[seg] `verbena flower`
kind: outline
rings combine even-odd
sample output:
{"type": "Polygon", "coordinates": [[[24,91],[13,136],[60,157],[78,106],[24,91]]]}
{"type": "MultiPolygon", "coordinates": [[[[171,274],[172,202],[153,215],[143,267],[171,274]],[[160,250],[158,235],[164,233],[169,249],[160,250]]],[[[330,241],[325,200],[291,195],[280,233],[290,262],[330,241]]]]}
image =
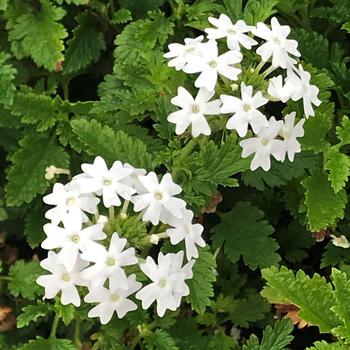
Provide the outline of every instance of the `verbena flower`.
{"type": "Polygon", "coordinates": [[[258,108],[266,104],[269,100],[265,99],[260,91],[259,91],[253,95],[253,86],[246,86],[243,81],[241,84],[241,99],[234,96],[225,95],[221,95],[222,104],[221,111],[223,113],[233,113],[232,117],[229,118],[226,125],[227,129],[235,129],[241,137],[246,135],[249,123],[252,127],[254,133],[258,133],[262,127],[265,127],[269,125],[265,115],[260,112],[258,108]]]}
{"type": "Polygon", "coordinates": [[[292,91],[293,91],[290,85],[286,84],[284,84],[282,75],[278,75],[277,77],[274,77],[269,80],[269,83],[267,91],[270,96],[285,103],[291,98],[292,91]]]}
{"type": "Polygon", "coordinates": [[[210,135],[211,131],[210,127],[206,119],[205,115],[215,115],[220,114],[220,110],[221,100],[216,100],[210,101],[215,92],[209,92],[204,88],[200,89],[195,99],[192,96],[186,89],[180,86],[178,89],[178,95],[172,98],[171,103],[176,106],[182,109],[172,113],[167,118],[169,122],[176,124],[175,132],[179,135],[183,133],[191,125],[191,132],[193,137],[197,137],[201,134],[206,135],[210,135]]]}

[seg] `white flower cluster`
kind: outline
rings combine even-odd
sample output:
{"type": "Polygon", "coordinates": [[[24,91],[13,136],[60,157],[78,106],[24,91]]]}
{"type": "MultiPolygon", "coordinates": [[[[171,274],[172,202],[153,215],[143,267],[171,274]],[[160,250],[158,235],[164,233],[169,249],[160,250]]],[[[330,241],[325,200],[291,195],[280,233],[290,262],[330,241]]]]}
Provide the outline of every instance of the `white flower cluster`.
{"type": "Polygon", "coordinates": [[[146,173],[145,169],[136,169],[129,165],[116,161],[109,170],[102,157],[97,157],[92,164],[82,164],[83,173],[74,177],[70,183],[64,185],[59,183],[54,184],[52,193],[44,197],[44,202],[55,207],[46,212],[46,218],[52,221],[43,226],[47,237],[42,243],[43,248],[49,250],[48,257],[41,262],[41,266],[51,274],[39,276],[37,283],[45,288],[45,298],[53,298],[61,292],[61,303],[65,305],[70,303],[78,307],[81,303],[80,294],[77,286],[87,287],[88,291],[83,301],[96,304],[89,312],[89,317],[99,317],[102,324],[109,323],[115,311],[120,319],[128,312],[137,309],[137,304],[129,298],[136,292],[136,298],[142,301],[142,308],[147,309],[156,300],[158,316],[163,316],[167,309],[174,310],[179,307],[182,297],[190,293],[185,281],[192,278],[192,268],[198,255],[197,245],[204,247],[205,243],[201,236],[203,229],[202,225],[192,223],[193,213],[187,209],[185,201],[175,196],[181,192],[181,187],[174,183],[170,174],[165,174],[159,182],[155,172],[146,173]],[[173,245],[185,240],[187,263],[183,266],[184,251],[158,255],[158,265],[149,255],[145,260],[137,257],[135,249],[129,246],[127,239],[116,232],[106,230],[107,222],[112,225],[118,214],[123,221],[128,217],[128,206],[130,202],[134,205],[134,212],[139,212],[138,217],[153,227],[164,227],[164,231],[150,235],[150,242],[157,243],[162,238],[169,237],[173,245]],[[145,286],[136,280],[136,274],[127,274],[128,266],[137,265],[152,282],[145,286]],[[103,215],[104,211],[109,212],[109,219],[103,215]],[[115,213],[115,207],[120,207],[119,213],[115,213]]]}
{"type": "MultiPolygon", "coordinates": [[[[218,19],[210,17],[209,21],[215,28],[205,29],[208,41],[203,42],[204,37],[200,36],[194,39],[186,38],[184,44],[169,44],[169,51],[164,56],[169,59],[168,65],[189,74],[199,73],[194,84],[199,90],[195,98],[183,87],[178,87],[178,95],[171,100],[172,104],[181,109],[168,115],[168,121],[177,125],[175,131],[179,136],[190,126],[193,137],[211,134],[211,129],[208,122],[207,117],[221,114],[231,114],[226,124],[227,129],[236,131],[240,137],[246,137],[249,125],[256,136],[240,141],[243,158],[255,153],[251,166],[252,171],[261,166],[266,172],[271,167],[270,159],[271,154],[276,160],[284,162],[286,153],[290,161],[294,161],[294,155],[302,150],[296,138],[304,136],[303,126],[305,119],[301,119],[295,126],[295,112],[285,115],[284,120],[276,120],[272,115],[269,119],[260,109],[270,101],[286,103],[290,99],[294,101],[303,100],[303,104],[305,117],[314,116],[313,105],[319,106],[321,102],[318,98],[319,89],[315,86],[310,84],[310,74],[304,70],[301,64],[297,65],[297,59],[300,55],[297,41],[289,39],[290,27],[286,25],[281,25],[275,17],[271,19],[271,28],[261,22],[254,26],[248,26],[242,19],[233,24],[228,16],[222,14],[218,19]],[[269,79],[267,91],[253,91],[253,86],[244,84],[245,68],[251,70],[250,62],[244,65],[244,50],[250,50],[257,46],[256,53],[262,59],[253,71],[258,74],[262,68],[266,66],[266,70],[261,73],[264,79],[269,79]],[[215,89],[218,84],[218,76],[221,76],[226,87],[229,86],[233,92],[237,89],[237,84],[230,85],[230,81],[240,81],[240,87],[239,96],[220,94],[219,99],[211,100],[216,93],[215,89]],[[224,54],[219,54],[217,39],[226,38],[228,50],[224,54]],[[278,75],[271,77],[272,72],[278,72],[278,75]],[[252,36],[260,40],[260,45],[252,36]]],[[[223,91],[220,86],[217,91],[223,91]]]]}

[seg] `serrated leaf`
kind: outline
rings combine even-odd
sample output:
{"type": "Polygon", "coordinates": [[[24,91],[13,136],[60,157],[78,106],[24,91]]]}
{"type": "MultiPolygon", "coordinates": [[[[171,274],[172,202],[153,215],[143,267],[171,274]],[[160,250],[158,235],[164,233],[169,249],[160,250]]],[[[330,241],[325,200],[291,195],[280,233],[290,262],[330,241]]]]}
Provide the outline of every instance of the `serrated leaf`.
{"type": "Polygon", "coordinates": [[[96,62],[99,58],[101,53],[105,48],[105,43],[103,34],[99,27],[99,22],[97,16],[92,16],[87,10],[77,16],[76,19],[78,25],[73,31],[73,37],[67,41],[67,48],[64,55],[63,74],[70,74],[75,73],[83,69],[92,63],[96,62]]]}
{"type": "Polygon", "coordinates": [[[64,48],[63,39],[67,37],[67,32],[62,24],[58,22],[64,17],[65,11],[61,8],[54,6],[47,0],[40,0],[40,12],[30,11],[30,7],[27,7],[28,11],[15,19],[15,23],[9,26],[9,39],[13,45],[20,45],[22,52],[26,57],[30,56],[39,67],[43,67],[50,71],[57,71],[57,64],[65,59],[62,53],[64,48]]]}
{"type": "Polygon", "coordinates": [[[199,256],[193,268],[193,278],[187,281],[186,281],[188,286],[190,290],[190,293],[187,297],[187,301],[191,304],[192,308],[200,314],[204,312],[207,306],[210,306],[211,302],[210,298],[214,296],[213,284],[216,280],[215,271],[216,263],[212,254],[208,249],[204,248],[199,248],[199,256]]]}
{"type": "Polygon", "coordinates": [[[334,192],[327,178],[327,175],[320,171],[314,171],[309,177],[305,178],[302,182],[303,187],[306,189],[305,196],[305,203],[307,207],[307,218],[311,231],[318,231],[326,228],[332,225],[334,225],[337,220],[343,218],[344,214],[344,211],[347,201],[345,190],[341,190],[337,193],[334,192]]]}
{"type": "Polygon", "coordinates": [[[335,193],[337,193],[344,188],[347,182],[348,178],[350,174],[350,157],[344,154],[339,152],[337,148],[329,148],[325,153],[325,170],[329,170],[328,178],[335,193]]]}
{"type": "Polygon", "coordinates": [[[30,247],[34,248],[38,247],[45,237],[45,234],[43,230],[43,226],[47,221],[45,217],[45,213],[46,209],[42,204],[40,199],[40,206],[32,206],[28,212],[25,219],[25,225],[24,232],[27,241],[30,247]]]}
{"type": "Polygon", "coordinates": [[[38,194],[43,194],[50,185],[49,181],[45,179],[45,168],[53,164],[57,167],[67,168],[69,163],[68,154],[60,147],[51,142],[47,137],[34,134],[30,136],[26,136],[19,142],[20,146],[11,158],[13,164],[8,172],[7,177],[8,182],[6,187],[7,203],[8,206],[18,206],[25,202],[28,203],[38,194]]]}
{"type": "Polygon", "coordinates": [[[112,22],[115,24],[123,24],[128,22],[132,20],[132,16],[130,11],[129,10],[125,8],[121,8],[113,14],[113,18],[112,22]]]}
{"type": "Polygon", "coordinates": [[[276,252],[278,246],[277,242],[269,236],[274,232],[274,228],[264,219],[263,221],[264,213],[249,202],[238,202],[230,212],[221,215],[221,222],[213,228],[213,242],[215,247],[223,246],[225,255],[233,263],[237,262],[241,256],[247,266],[253,270],[259,267],[264,267],[274,265],[280,260],[280,256],[276,252]]]}
{"type": "Polygon", "coordinates": [[[297,306],[300,310],[297,315],[303,320],[312,325],[317,325],[322,333],[329,333],[335,327],[339,325],[339,320],[331,310],[331,308],[335,303],[332,287],[324,278],[315,273],[312,278],[308,277],[301,269],[294,276],[294,272],[282,266],[281,268],[273,267],[267,268],[262,270],[262,276],[267,282],[267,286],[265,286],[261,293],[270,303],[277,304],[292,304],[297,306]]]}
{"type": "Polygon", "coordinates": [[[41,337],[37,337],[36,340],[31,340],[26,344],[21,346],[18,350],[76,350],[75,346],[70,340],[66,339],[57,339],[53,337],[49,338],[50,339],[45,339],[41,337]]]}
{"type": "Polygon", "coordinates": [[[9,274],[10,280],[8,286],[11,294],[16,297],[20,295],[24,298],[30,300],[34,300],[36,296],[41,294],[42,288],[35,282],[36,280],[42,272],[42,270],[38,262],[26,262],[22,260],[18,260],[15,264],[10,267],[9,274]]]}
{"type": "Polygon", "coordinates": [[[263,22],[271,16],[276,12],[275,6],[279,3],[279,0],[249,0],[245,6],[243,14],[243,18],[247,24],[251,25],[255,25],[259,22],[263,22]]]}
{"type": "Polygon", "coordinates": [[[313,347],[309,347],[305,349],[308,350],[346,350],[346,348],[344,348],[344,344],[339,342],[335,343],[328,343],[325,341],[319,341],[315,342],[313,347]]]}
{"type": "Polygon", "coordinates": [[[341,125],[336,127],[336,132],[337,136],[340,141],[342,145],[350,144],[350,119],[346,116],[345,116],[342,118],[341,125]]]}
{"type": "Polygon", "coordinates": [[[76,311],[75,307],[71,304],[66,305],[62,305],[61,303],[55,306],[56,310],[56,311],[62,320],[65,325],[66,326],[67,326],[73,321],[76,316],[76,311]]]}
{"type": "Polygon", "coordinates": [[[38,322],[36,321],[40,318],[45,317],[51,312],[52,312],[52,308],[50,304],[49,304],[39,303],[41,304],[33,305],[29,305],[22,308],[22,312],[17,318],[17,328],[22,328],[29,325],[30,322],[38,322]]]}
{"type": "Polygon", "coordinates": [[[169,333],[164,330],[160,329],[158,329],[153,333],[148,334],[144,337],[144,341],[147,350],[179,350],[174,339],[173,339],[169,333]]]}
{"type": "Polygon", "coordinates": [[[223,0],[223,2],[225,6],[227,11],[227,15],[232,19],[230,20],[237,20],[241,18],[242,14],[242,0],[223,0]]]}
{"type": "Polygon", "coordinates": [[[128,163],[135,167],[139,167],[147,169],[151,169],[151,155],[147,152],[147,148],[140,140],[130,137],[121,131],[114,132],[112,129],[107,126],[103,126],[95,120],[88,121],[83,119],[76,119],[71,122],[73,132],[77,135],[79,139],[86,147],[86,152],[91,155],[95,156],[99,155],[105,158],[109,162],[113,162],[117,160],[128,163]]]}
{"type": "Polygon", "coordinates": [[[219,331],[218,333],[213,336],[209,344],[209,349],[216,350],[234,350],[237,345],[237,343],[233,337],[231,336],[226,335],[223,331],[219,331]]]}
{"type": "Polygon", "coordinates": [[[13,97],[16,89],[13,83],[17,71],[12,65],[7,63],[10,56],[3,52],[0,52],[0,87],[1,85],[0,94],[0,103],[7,105],[11,105],[13,101],[13,97]]]}

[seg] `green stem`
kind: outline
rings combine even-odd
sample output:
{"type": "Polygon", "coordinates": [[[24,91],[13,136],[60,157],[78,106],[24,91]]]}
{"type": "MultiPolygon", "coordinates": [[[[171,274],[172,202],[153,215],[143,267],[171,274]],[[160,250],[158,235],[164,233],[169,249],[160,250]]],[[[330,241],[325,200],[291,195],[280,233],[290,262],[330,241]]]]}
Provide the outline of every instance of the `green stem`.
{"type": "Polygon", "coordinates": [[[8,276],[0,276],[0,280],[8,281],[12,281],[10,280],[14,279],[8,276]]]}
{"type": "Polygon", "coordinates": [[[75,323],[74,338],[74,343],[78,350],[81,349],[82,344],[80,340],[80,332],[81,320],[78,318],[77,318],[75,323]]]}
{"type": "Polygon", "coordinates": [[[110,222],[112,226],[113,227],[114,227],[115,221],[115,217],[114,206],[110,206],[108,210],[109,210],[109,216],[110,222]]]}
{"type": "Polygon", "coordinates": [[[64,77],[61,82],[61,84],[63,92],[63,99],[68,101],[69,99],[69,87],[70,79],[64,77]]]}
{"type": "Polygon", "coordinates": [[[130,350],[134,350],[142,338],[141,335],[139,335],[135,337],[132,341],[130,345],[130,350]]]}
{"type": "Polygon", "coordinates": [[[127,212],[130,201],[129,200],[125,200],[123,204],[122,209],[120,213],[120,215],[122,219],[126,219],[127,217],[127,212]]]}
{"type": "Polygon", "coordinates": [[[56,333],[60,317],[59,313],[57,312],[56,311],[55,317],[53,322],[52,327],[49,338],[56,338],[56,333]]]}
{"type": "Polygon", "coordinates": [[[191,139],[182,150],[181,154],[178,159],[180,161],[185,159],[194,149],[197,145],[197,142],[193,139],[191,139]]]}

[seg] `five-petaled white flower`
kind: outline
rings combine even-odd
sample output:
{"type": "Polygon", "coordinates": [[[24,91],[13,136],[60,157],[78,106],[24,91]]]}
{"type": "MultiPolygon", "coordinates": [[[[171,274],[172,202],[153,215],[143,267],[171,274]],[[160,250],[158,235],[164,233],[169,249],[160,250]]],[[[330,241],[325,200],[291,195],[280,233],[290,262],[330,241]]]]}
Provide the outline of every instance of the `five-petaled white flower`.
{"type": "Polygon", "coordinates": [[[284,123],[281,127],[279,132],[279,136],[283,137],[284,141],[283,142],[283,152],[281,161],[284,161],[286,153],[287,153],[289,161],[293,162],[295,153],[301,152],[301,148],[300,144],[297,140],[298,137],[304,136],[304,132],[303,125],[306,119],[301,119],[298,123],[294,125],[296,113],[292,112],[293,113],[287,114],[284,118],[284,123]]]}
{"type": "Polygon", "coordinates": [[[168,173],[164,175],[160,183],[159,182],[157,176],[153,171],[144,176],[139,176],[140,181],[147,191],[147,193],[136,195],[131,198],[131,201],[134,205],[134,210],[137,212],[144,210],[142,218],[145,221],[151,221],[152,225],[157,225],[161,221],[166,224],[172,215],[180,219],[182,218],[182,210],[186,205],[185,201],[179,198],[173,197],[182,191],[181,187],[173,182],[171,175],[168,173]]]}
{"type": "Polygon", "coordinates": [[[291,98],[292,90],[290,84],[284,84],[283,86],[283,79],[282,75],[278,75],[277,77],[274,77],[269,80],[269,83],[267,91],[270,96],[285,103],[291,98]]]}
{"type": "Polygon", "coordinates": [[[237,80],[238,76],[241,72],[241,69],[233,66],[233,65],[241,62],[243,55],[238,51],[229,51],[219,56],[217,42],[214,40],[210,40],[206,43],[201,45],[202,56],[192,56],[184,68],[184,72],[189,73],[200,73],[195,82],[195,86],[198,88],[205,88],[209,91],[213,91],[217,81],[218,74],[219,74],[231,80],[237,80]]]}
{"type": "Polygon", "coordinates": [[[47,237],[41,244],[42,248],[47,249],[47,250],[61,248],[58,256],[67,270],[70,271],[73,269],[78,258],[79,252],[83,252],[86,248],[87,243],[89,242],[93,243],[95,241],[105,239],[106,235],[103,231],[103,224],[98,224],[86,227],[87,228],[82,229],[82,221],[73,217],[66,217],[63,221],[63,228],[51,223],[45,224],[43,228],[47,236],[47,237]]]}
{"type": "Polygon", "coordinates": [[[258,47],[257,54],[261,56],[263,62],[267,62],[272,57],[272,66],[276,68],[279,67],[286,69],[296,63],[295,59],[289,56],[290,54],[299,58],[300,53],[297,49],[298,44],[297,41],[288,39],[287,38],[291,30],[289,26],[280,24],[275,16],[271,20],[271,29],[265,24],[260,21],[252,31],[254,35],[263,39],[267,42],[258,47]]]}
{"type": "Polygon", "coordinates": [[[36,283],[45,288],[45,298],[52,299],[61,291],[61,302],[63,305],[72,304],[78,307],[80,306],[80,297],[78,292],[76,286],[88,286],[89,282],[81,277],[81,270],[85,268],[88,264],[79,258],[77,259],[76,264],[70,272],[65,268],[63,263],[59,258],[57,254],[52,251],[48,251],[48,257],[40,262],[40,266],[51,273],[51,275],[42,275],[37,278],[36,283]]]}
{"type": "Polygon", "coordinates": [[[145,192],[145,190],[138,178],[141,175],[146,175],[146,170],[141,168],[136,168],[131,165],[125,162],[124,167],[124,168],[132,170],[132,171],[127,177],[120,181],[131,187],[135,188],[137,192],[137,193],[141,193],[145,192]]]}
{"type": "Polygon", "coordinates": [[[166,58],[170,58],[168,65],[169,67],[173,67],[177,70],[182,70],[184,67],[193,56],[201,56],[202,54],[200,47],[201,43],[203,39],[202,35],[194,39],[188,38],[184,39],[185,44],[184,45],[176,43],[168,44],[169,52],[165,53],[164,56],[166,58]]]}
{"type": "Polygon", "coordinates": [[[260,112],[258,108],[266,104],[269,101],[264,97],[260,91],[253,95],[253,86],[246,86],[243,81],[241,84],[241,99],[233,96],[225,95],[221,95],[220,97],[223,103],[221,110],[222,113],[234,113],[232,117],[228,120],[226,125],[227,129],[235,129],[240,136],[242,137],[246,135],[249,123],[252,127],[254,133],[258,133],[262,127],[265,127],[269,125],[265,115],[260,112]]]}
{"type": "Polygon", "coordinates": [[[270,169],[271,165],[270,155],[274,156],[276,160],[282,160],[283,148],[283,140],[274,139],[277,137],[279,131],[283,124],[283,121],[276,121],[274,117],[271,117],[269,121],[269,126],[262,128],[259,132],[256,137],[249,138],[241,141],[240,145],[243,149],[242,153],[242,157],[245,158],[255,153],[254,157],[250,166],[250,169],[254,171],[259,167],[261,167],[266,171],[270,169]]]}
{"type": "Polygon", "coordinates": [[[79,186],[82,193],[90,193],[94,192],[98,195],[102,194],[104,206],[108,208],[112,206],[120,206],[121,202],[119,196],[127,200],[130,200],[131,196],[137,191],[121,181],[132,173],[132,169],[124,167],[120,161],[115,161],[109,170],[103,158],[98,156],[95,159],[93,164],[84,163],[81,167],[84,172],[84,174],[75,177],[74,182],[79,186]]]}
{"type": "Polygon", "coordinates": [[[91,194],[81,194],[78,187],[71,183],[64,185],[60,183],[55,183],[52,192],[44,197],[43,200],[46,204],[55,205],[55,208],[50,209],[45,213],[45,217],[51,220],[53,224],[59,224],[67,215],[74,216],[78,220],[85,222],[89,220],[87,216],[84,212],[95,214],[97,211],[97,205],[99,204],[100,200],[91,194]]]}
{"type": "Polygon", "coordinates": [[[161,318],[167,309],[174,310],[179,307],[182,297],[189,294],[189,289],[185,282],[186,279],[192,278],[192,268],[194,261],[192,260],[182,267],[183,257],[183,251],[181,251],[176,254],[170,253],[164,255],[160,252],[158,256],[158,266],[150,256],[148,256],[145,263],[140,265],[141,270],[152,280],[152,282],[137,292],[136,298],[142,301],[142,305],[143,309],[148,309],[153,302],[157,301],[157,313],[161,318]]]}
{"type": "Polygon", "coordinates": [[[253,27],[247,25],[243,20],[238,20],[234,25],[226,14],[221,14],[218,19],[209,16],[208,21],[217,28],[208,28],[204,30],[208,35],[208,39],[218,39],[226,37],[227,39],[227,45],[230,50],[240,50],[240,44],[247,49],[251,49],[252,46],[257,44],[257,41],[247,35],[246,33],[250,32],[253,27]]]}
{"type": "Polygon", "coordinates": [[[286,83],[291,91],[292,91],[291,96],[292,100],[295,101],[303,99],[303,103],[304,111],[306,118],[315,115],[312,105],[318,106],[322,103],[318,98],[319,89],[315,85],[311,85],[310,82],[311,77],[310,73],[306,72],[300,64],[298,69],[294,68],[294,70],[288,70],[287,74],[286,83]]]}
{"type": "Polygon", "coordinates": [[[193,211],[185,209],[183,211],[183,217],[181,220],[174,218],[168,223],[172,226],[165,231],[169,237],[172,244],[175,245],[179,243],[180,241],[185,240],[186,252],[186,256],[188,261],[192,258],[198,258],[198,251],[196,245],[203,247],[205,246],[205,242],[201,235],[203,231],[203,226],[197,223],[192,225],[193,215],[193,211]]]}
{"type": "Polygon", "coordinates": [[[133,274],[127,278],[128,287],[126,289],[120,288],[114,288],[116,289],[101,287],[92,290],[85,296],[84,301],[90,303],[100,303],[90,310],[87,317],[99,317],[102,325],[107,324],[111,319],[115,311],[117,314],[118,318],[123,318],[129,311],[133,311],[137,309],[137,305],[132,301],[128,299],[128,295],[129,296],[137,291],[141,288],[142,284],[136,281],[136,276],[133,274]]]}
{"type": "Polygon", "coordinates": [[[181,108],[182,109],[172,113],[167,117],[169,122],[176,124],[175,132],[179,135],[183,133],[191,124],[191,132],[193,137],[197,137],[201,134],[206,135],[210,135],[211,131],[210,127],[204,115],[215,115],[220,114],[220,109],[221,101],[217,100],[209,101],[214,96],[215,92],[209,92],[204,88],[200,89],[195,99],[192,96],[186,89],[180,86],[178,89],[178,95],[171,100],[172,104],[181,108]]]}
{"type": "Polygon", "coordinates": [[[94,265],[88,267],[82,272],[82,276],[88,280],[92,280],[91,285],[92,288],[96,288],[104,285],[105,281],[108,279],[111,290],[114,290],[118,288],[128,288],[127,276],[122,266],[128,266],[136,264],[138,260],[136,257],[134,248],[129,248],[125,250],[124,249],[127,243],[126,238],[119,238],[118,233],[113,233],[108,250],[103,246],[95,243],[92,247],[91,243],[87,243],[87,249],[81,254],[81,258],[87,261],[95,263],[94,265]]]}

